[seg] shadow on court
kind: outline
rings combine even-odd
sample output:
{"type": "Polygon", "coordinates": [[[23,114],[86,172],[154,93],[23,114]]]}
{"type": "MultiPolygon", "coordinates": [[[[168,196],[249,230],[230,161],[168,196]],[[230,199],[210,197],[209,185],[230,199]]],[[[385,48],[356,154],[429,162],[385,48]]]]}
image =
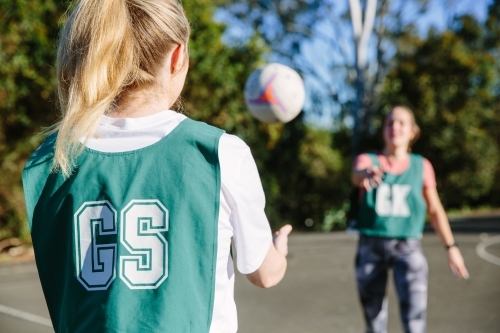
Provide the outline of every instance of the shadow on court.
{"type": "MultiPolygon", "coordinates": [[[[282,333],[363,332],[363,324],[355,287],[353,264],[356,245],[356,235],[341,233],[322,234],[293,234],[290,239],[290,251],[287,275],[280,285],[268,290],[262,290],[250,284],[245,277],[238,274],[236,278],[236,299],[241,333],[282,333]]],[[[500,266],[483,259],[476,254],[476,246],[481,242],[498,238],[498,242],[490,244],[486,249],[490,255],[500,258],[500,216],[455,220],[452,225],[471,276],[469,281],[460,281],[454,278],[447,267],[446,253],[438,237],[431,232],[426,232],[423,239],[423,247],[429,263],[428,333],[500,333],[500,266]]],[[[54,332],[46,324],[48,315],[34,262],[20,264],[11,264],[0,266],[0,333],[13,333],[54,332]]],[[[394,289],[390,280],[389,289],[389,333],[401,332],[394,289]]]]}

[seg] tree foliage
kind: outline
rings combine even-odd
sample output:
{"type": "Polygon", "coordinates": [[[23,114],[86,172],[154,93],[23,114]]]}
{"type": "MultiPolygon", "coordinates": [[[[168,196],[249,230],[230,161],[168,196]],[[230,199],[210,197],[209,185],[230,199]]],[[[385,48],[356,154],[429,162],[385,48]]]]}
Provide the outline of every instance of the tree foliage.
{"type": "Polygon", "coordinates": [[[411,52],[401,52],[395,59],[397,64],[385,80],[383,93],[381,97],[383,107],[382,112],[387,112],[390,105],[404,104],[413,109],[422,130],[422,136],[413,149],[428,157],[435,167],[438,184],[444,202],[450,207],[458,207],[488,202],[486,198],[498,182],[500,143],[498,139],[500,83],[499,78],[499,63],[491,44],[490,32],[469,16],[463,16],[454,21],[453,28],[440,34],[433,33],[425,40],[412,36],[405,36],[404,46],[411,52]]]}
{"type": "MultiPolygon", "coordinates": [[[[312,218],[318,222],[322,221],[324,211],[333,205],[329,191],[333,178],[328,177],[328,173],[334,173],[340,165],[328,134],[306,127],[300,119],[290,124],[265,125],[253,119],[245,109],[242,92],[246,78],[262,61],[262,55],[269,50],[258,36],[236,46],[228,46],[221,42],[226,26],[214,22],[215,4],[208,0],[184,0],[183,4],[191,23],[193,32],[190,44],[190,69],[183,94],[184,100],[184,110],[190,117],[208,122],[240,137],[249,144],[259,167],[268,201],[267,213],[274,227],[285,223],[302,224],[306,218],[312,218]]],[[[0,239],[13,236],[21,236],[28,239],[28,235],[21,180],[21,174],[25,161],[44,138],[35,136],[41,129],[54,123],[59,116],[55,91],[55,58],[58,32],[61,26],[60,20],[67,8],[68,3],[54,0],[35,1],[15,0],[0,0],[0,15],[3,23],[0,27],[0,147],[1,170],[0,175],[0,239]]]]}
{"type": "MultiPolygon", "coordinates": [[[[190,117],[210,123],[242,138],[251,148],[259,169],[267,199],[266,212],[274,228],[287,222],[305,230],[304,220],[314,221],[313,230],[328,229],[344,216],[335,210],[347,208],[345,201],[350,191],[351,129],[343,122],[353,106],[353,94],[345,93],[343,97],[337,89],[342,81],[348,91],[354,79],[351,75],[353,63],[341,40],[348,18],[334,15],[337,2],[310,0],[274,1],[182,0],[193,29],[190,47],[190,68],[183,93],[185,111],[190,117]],[[323,112],[331,107],[322,97],[341,104],[343,112],[338,113],[333,131],[317,129],[305,123],[302,115],[288,124],[267,125],[254,120],[245,107],[242,93],[245,81],[251,72],[273,55],[320,82],[321,88],[308,87],[312,103],[323,112]],[[248,38],[243,41],[227,40],[227,26],[214,21],[214,15],[222,8],[223,12],[250,27],[248,38]],[[313,40],[319,40],[327,46],[329,58],[326,64],[306,58],[304,52],[313,40]],[[322,34],[325,21],[330,19],[327,34],[322,34]]],[[[423,136],[413,149],[429,158],[435,167],[440,190],[448,207],[459,207],[463,205],[497,204],[500,193],[500,167],[499,95],[500,1],[494,1],[490,8],[489,16],[483,25],[468,15],[455,20],[451,28],[443,33],[430,33],[427,39],[415,35],[412,23],[401,16],[406,2],[395,8],[389,6],[390,0],[380,2],[375,29],[376,59],[366,68],[370,79],[365,100],[378,116],[372,117],[373,111],[368,112],[364,148],[376,148],[373,129],[380,128],[381,117],[391,104],[406,104],[413,109],[422,128],[423,136]]],[[[0,170],[0,239],[11,236],[28,236],[21,181],[21,171],[26,160],[43,138],[34,136],[44,127],[53,124],[59,116],[55,91],[55,73],[54,68],[59,19],[66,10],[68,3],[55,0],[0,0],[0,170]]],[[[427,1],[412,0],[421,11],[427,1]]]]}
{"type": "MultiPolygon", "coordinates": [[[[358,152],[359,137],[367,133],[373,134],[372,118],[378,107],[381,83],[392,63],[392,59],[401,34],[415,30],[415,22],[428,10],[429,0],[396,1],[392,0],[365,1],[305,0],[240,0],[228,2],[221,0],[217,4],[222,8],[224,20],[238,27],[238,31],[248,29],[259,34],[272,52],[272,58],[287,63],[304,75],[308,80],[309,106],[308,115],[320,116],[329,115],[336,123],[335,128],[346,119],[354,123],[353,128],[349,128],[352,141],[351,153],[358,152]],[[368,28],[363,35],[360,30],[365,25],[367,17],[373,17],[374,12],[373,30],[368,28]],[[353,17],[352,6],[355,2],[359,10],[353,17]],[[359,24],[352,24],[355,18],[359,19],[359,24]],[[369,3],[376,5],[370,7],[369,3]],[[367,10],[369,7],[375,11],[367,10]]],[[[240,34],[232,39],[243,38],[240,34]]]]}
{"type": "Polygon", "coordinates": [[[245,107],[242,92],[246,79],[252,71],[262,63],[263,57],[270,50],[258,35],[246,43],[229,47],[223,44],[221,38],[225,30],[224,25],[214,23],[212,18],[214,7],[200,6],[204,1],[183,1],[188,14],[193,16],[193,32],[190,50],[191,67],[184,93],[186,111],[193,117],[210,123],[242,138],[251,148],[259,169],[267,199],[266,212],[273,226],[289,223],[301,228],[307,217],[317,222],[318,228],[323,220],[325,211],[342,202],[342,196],[331,191],[339,180],[339,172],[343,167],[341,155],[333,147],[330,133],[305,126],[301,118],[285,125],[281,124],[266,125],[254,120],[245,107]],[[202,10],[206,15],[196,14],[202,10]]]}
{"type": "Polygon", "coordinates": [[[21,179],[21,173],[24,162],[40,142],[40,138],[31,139],[43,126],[47,126],[54,120],[55,100],[54,88],[55,84],[53,67],[55,50],[55,40],[58,28],[58,18],[62,13],[62,7],[54,1],[0,0],[0,75],[0,238],[27,233],[25,221],[25,212],[21,179]]]}

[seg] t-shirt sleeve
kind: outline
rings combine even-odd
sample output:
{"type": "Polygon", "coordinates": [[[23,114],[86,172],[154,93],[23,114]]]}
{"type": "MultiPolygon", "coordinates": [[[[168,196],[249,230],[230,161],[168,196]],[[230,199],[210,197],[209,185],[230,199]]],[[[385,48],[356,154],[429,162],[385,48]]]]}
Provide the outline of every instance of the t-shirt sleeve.
{"type": "Polygon", "coordinates": [[[432,165],[428,159],[424,158],[423,163],[423,185],[424,189],[429,188],[434,188],[437,186],[436,182],[435,173],[433,168],[432,165]]]}
{"type": "Polygon", "coordinates": [[[363,170],[372,166],[372,161],[368,154],[364,153],[359,155],[355,158],[353,166],[354,168],[354,170],[363,170]]]}
{"type": "Polygon", "coordinates": [[[265,203],[265,197],[258,171],[249,147],[240,139],[234,135],[222,134],[219,145],[219,157],[221,169],[222,192],[231,211],[229,219],[233,229],[233,240],[236,253],[237,269],[244,274],[248,274],[257,270],[261,265],[272,243],[272,235],[270,226],[264,211],[265,203]]]}

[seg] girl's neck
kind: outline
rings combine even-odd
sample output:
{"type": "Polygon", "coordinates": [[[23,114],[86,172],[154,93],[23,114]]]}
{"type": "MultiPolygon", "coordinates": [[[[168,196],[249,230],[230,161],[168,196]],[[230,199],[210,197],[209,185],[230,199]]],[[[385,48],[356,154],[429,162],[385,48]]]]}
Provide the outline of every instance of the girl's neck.
{"type": "Polygon", "coordinates": [[[168,95],[159,91],[152,89],[150,90],[147,89],[139,91],[130,91],[126,93],[122,97],[117,103],[113,110],[112,110],[106,115],[113,118],[135,118],[148,116],[162,111],[170,109],[172,104],[168,95]]]}
{"type": "Polygon", "coordinates": [[[405,159],[408,155],[408,147],[391,147],[386,146],[383,151],[383,153],[388,159],[393,160],[400,160],[405,159]]]}

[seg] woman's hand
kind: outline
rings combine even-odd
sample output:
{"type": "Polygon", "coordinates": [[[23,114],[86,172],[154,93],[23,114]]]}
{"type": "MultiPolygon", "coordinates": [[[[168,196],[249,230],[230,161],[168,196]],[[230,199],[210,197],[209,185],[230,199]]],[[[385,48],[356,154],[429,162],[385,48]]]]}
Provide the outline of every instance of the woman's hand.
{"type": "Polygon", "coordinates": [[[287,224],[274,233],[273,240],[274,245],[277,251],[279,252],[286,257],[288,253],[288,236],[292,230],[292,226],[288,224],[287,224]]]}
{"type": "Polygon", "coordinates": [[[247,275],[248,280],[252,283],[263,288],[269,288],[279,283],[282,279],[285,273],[287,265],[286,257],[288,253],[288,236],[292,230],[292,226],[287,224],[274,233],[273,242],[270,247],[262,264],[256,271],[247,275]]]}
{"type": "Polygon", "coordinates": [[[361,186],[367,191],[372,190],[370,189],[375,188],[380,185],[383,181],[383,177],[384,173],[379,167],[375,166],[371,167],[369,167],[363,170],[357,171],[359,173],[359,177],[361,180],[359,185],[363,185],[361,186]]]}
{"type": "Polygon", "coordinates": [[[467,279],[469,278],[469,274],[465,266],[463,257],[458,247],[454,246],[448,249],[448,257],[449,265],[454,275],[455,275],[459,278],[467,279]]]}

